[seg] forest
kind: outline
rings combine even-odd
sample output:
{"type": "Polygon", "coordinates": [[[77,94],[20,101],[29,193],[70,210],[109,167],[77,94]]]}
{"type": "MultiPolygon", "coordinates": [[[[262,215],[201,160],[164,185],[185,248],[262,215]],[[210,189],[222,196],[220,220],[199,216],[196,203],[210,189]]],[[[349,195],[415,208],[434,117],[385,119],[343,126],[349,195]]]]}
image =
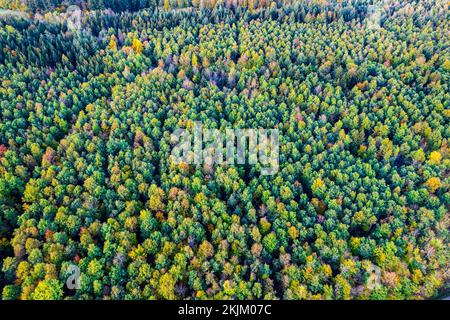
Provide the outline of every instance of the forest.
{"type": "Polygon", "coordinates": [[[433,299],[450,291],[450,124],[450,2],[442,0],[327,0],[216,0],[74,0],[0,0],[0,8],[24,12],[21,16],[0,13],[0,293],[3,300],[104,300],[321,299],[433,299]],[[192,129],[195,122],[224,133],[228,129],[260,128],[280,130],[279,169],[275,175],[262,175],[260,165],[237,165],[176,164],[171,160],[172,134],[177,128],[192,129]],[[70,28],[64,14],[69,5],[76,5],[82,10],[81,29],[70,28]],[[79,269],[79,287],[75,291],[66,286],[72,265],[79,269]]]}

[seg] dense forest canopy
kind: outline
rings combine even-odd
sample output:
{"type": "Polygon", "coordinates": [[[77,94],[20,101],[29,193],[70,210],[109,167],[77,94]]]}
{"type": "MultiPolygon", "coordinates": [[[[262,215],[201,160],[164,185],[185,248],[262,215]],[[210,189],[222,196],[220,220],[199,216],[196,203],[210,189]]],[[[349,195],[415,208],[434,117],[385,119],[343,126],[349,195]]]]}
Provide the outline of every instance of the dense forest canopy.
{"type": "Polygon", "coordinates": [[[98,0],[76,1],[38,0],[0,0],[0,8],[28,12],[27,16],[0,15],[0,289],[3,299],[419,299],[435,297],[449,288],[450,67],[449,10],[447,1],[418,0],[404,1],[190,1],[98,0]],[[261,166],[241,165],[175,165],[169,156],[172,148],[171,133],[178,128],[192,128],[194,121],[223,132],[229,128],[277,128],[280,132],[279,172],[270,176],[260,175],[261,166]],[[69,28],[66,18],[56,19],[72,3],[83,10],[80,30],[69,28]],[[65,284],[71,264],[80,269],[80,290],[69,290],[65,284]]]}

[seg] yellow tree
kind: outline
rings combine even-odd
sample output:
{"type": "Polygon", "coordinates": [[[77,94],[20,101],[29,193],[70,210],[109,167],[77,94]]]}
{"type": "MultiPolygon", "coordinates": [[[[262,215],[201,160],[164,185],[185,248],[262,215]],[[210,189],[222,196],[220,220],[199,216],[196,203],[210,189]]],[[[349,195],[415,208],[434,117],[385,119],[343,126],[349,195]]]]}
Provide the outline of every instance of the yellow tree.
{"type": "Polygon", "coordinates": [[[159,281],[158,292],[161,297],[168,300],[174,300],[177,298],[175,294],[174,289],[176,282],[176,281],[171,274],[167,273],[163,275],[162,275],[159,281]]]}
{"type": "Polygon", "coordinates": [[[164,0],[164,9],[166,12],[170,9],[170,5],[169,0],[164,0]]]}
{"type": "Polygon", "coordinates": [[[249,0],[248,2],[248,6],[250,13],[253,13],[254,11],[254,0],[249,0]]]}
{"type": "Polygon", "coordinates": [[[137,54],[141,54],[143,50],[143,46],[140,40],[138,39],[134,39],[132,43],[132,48],[137,54]]]}
{"type": "Polygon", "coordinates": [[[194,69],[198,69],[199,65],[197,56],[194,53],[192,56],[192,66],[194,69]]]}
{"type": "Polygon", "coordinates": [[[434,192],[442,186],[442,184],[439,178],[437,177],[433,177],[429,179],[428,179],[426,183],[426,186],[433,192],[434,192]]]}
{"type": "Polygon", "coordinates": [[[112,35],[110,39],[109,46],[108,44],[109,49],[110,49],[114,51],[118,50],[117,49],[117,44],[116,39],[114,35],[112,35]]]}
{"type": "Polygon", "coordinates": [[[429,161],[434,164],[439,164],[442,158],[441,154],[437,151],[433,151],[433,153],[432,151],[429,157],[429,161]]]}

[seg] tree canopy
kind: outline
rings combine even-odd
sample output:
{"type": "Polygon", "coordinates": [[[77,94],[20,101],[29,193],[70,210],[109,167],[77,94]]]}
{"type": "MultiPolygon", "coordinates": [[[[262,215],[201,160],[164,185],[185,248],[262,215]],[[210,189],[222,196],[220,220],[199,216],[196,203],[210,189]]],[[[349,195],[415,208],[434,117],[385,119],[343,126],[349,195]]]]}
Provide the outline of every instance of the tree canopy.
{"type": "MultiPolygon", "coordinates": [[[[236,7],[229,2],[169,1],[89,1],[85,3],[81,30],[70,30],[65,20],[53,20],[51,12],[40,19],[11,16],[0,18],[0,287],[3,299],[415,299],[434,297],[449,284],[449,205],[450,71],[449,14],[447,1],[417,0],[387,3],[367,0],[290,2],[242,1],[236,7]],[[270,176],[261,175],[261,165],[175,165],[169,156],[173,145],[170,135],[177,128],[191,129],[195,120],[212,129],[277,128],[280,132],[279,172],[270,176]],[[80,290],[66,290],[67,269],[72,263],[80,269],[80,290]],[[377,3],[382,17],[374,28],[369,7],[377,3]],[[380,280],[372,287],[374,267],[380,269],[380,280]],[[114,3],[114,10],[93,12],[105,8],[105,3],[114,3]]],[[[52,11],[61,1],[27,1],[29,11],[52,11]]]]}

